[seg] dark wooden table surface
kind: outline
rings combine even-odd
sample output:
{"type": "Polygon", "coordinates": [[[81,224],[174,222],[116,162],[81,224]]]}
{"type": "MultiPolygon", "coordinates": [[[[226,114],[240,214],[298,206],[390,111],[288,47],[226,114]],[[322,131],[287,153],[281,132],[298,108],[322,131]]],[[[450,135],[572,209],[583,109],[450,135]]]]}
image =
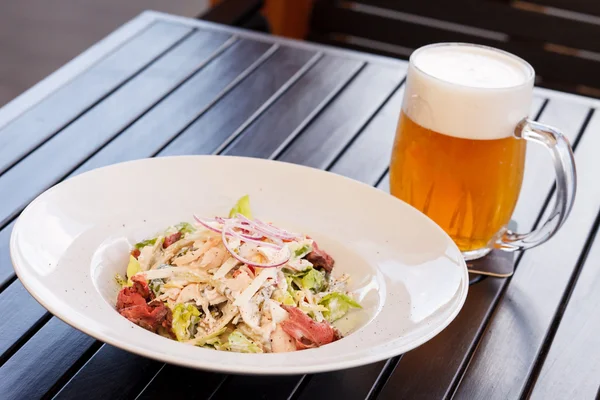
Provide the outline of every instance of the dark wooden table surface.
{"type": "MultiPolygon", "coordinates": [[[[402,97],[406,62],[271,37],[202,22],[147,12],[127,24],[0,111],[0,399],[22,398],[97,399],[137,398],[286,399],[520,399],[592,399],[598,395],[600,372],[600,238],[596,238],[600,205],[600,128],[599,101],[537,88],[531,116],[564,130],[574,146],[579,175],[579,190],[571,217],[556,237],[545,245],[513,258],[518,270],[511,279],[484,278],[471,285],[466,304],[456,320],[435,339],[404,355],[363,367],[308,376],[262,377],[225,375],[180,368],[137,356],[97,341],[51,316],[31,297],[16,278],[9,259],[8,242],[14,220],[26,204],[45,189],[66,178],[97,167],[136,158],[184,154],[230,154],[277,159],[321,168],[387,189],[387,165],[402,97]]],[[[528,154],[524,188],[514,217],[522,231],[533,227],[552,200],[553,176],[550,161],[541,149],[530,148],[528,154]]]]}

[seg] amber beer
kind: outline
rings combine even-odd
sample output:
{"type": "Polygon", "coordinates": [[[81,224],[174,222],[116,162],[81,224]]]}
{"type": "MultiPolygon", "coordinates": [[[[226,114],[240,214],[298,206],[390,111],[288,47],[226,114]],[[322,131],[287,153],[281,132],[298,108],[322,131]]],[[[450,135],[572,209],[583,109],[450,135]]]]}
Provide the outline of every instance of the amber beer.
{"type": "Polygon", "coordinates": [[[390,188],[393,195],[409,203],[430,217],[448,233],[467,257],[488,247],[501,236],[510,219],[518,199],[523,177],[526,148],[526,141],[514,136],[516,124],[528,115],[532,96],[533,74],[530,66],[518,58],[496,50],[483,47],[452,45],[427,46],[416,51],[411,57],[403,106],[397,129],[390,167],[390,188]]]}
{"type": "Polygon", "coordinates": [[[422,127],[402,113],[397,131],[397,138],[394,145],[390,181],[392,194],[404,200],[420,210],[439,224],[453,239],[461,250],[466,252],[485,248],[506,225],[510,219],[518,199],[524,171],[525,141],[511,137],[489,140],[482,140],[457,138],[422,127]]]}

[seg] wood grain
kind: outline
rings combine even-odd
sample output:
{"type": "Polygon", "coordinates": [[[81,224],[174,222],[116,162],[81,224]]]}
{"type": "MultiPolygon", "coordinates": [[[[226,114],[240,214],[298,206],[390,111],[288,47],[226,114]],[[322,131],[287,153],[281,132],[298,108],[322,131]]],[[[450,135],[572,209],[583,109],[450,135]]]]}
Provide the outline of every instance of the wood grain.
{"type": "Polygon", "coordinates": [[[74,329],[54,317],[0,368],[0,393],[3,399],[36,399],[40,398],[50,391],[53,387],[74,365],[79,358],[90,349],[94,343],[94,339],[74,329]]]}
{"type": "Polygon", "coordinates": [[[210,400],[226,400],[240,398],[251,400],[288,400],[302,382],[303,376],[264,376],[240,375],[230,375],[226,381],[215,393],[210,400]]]}
{"type": "Polygon", "coordinates": [[[240,80],[260,66],[264,56],[268,57],[270,53],[266,54],[270,47],[268,44],[253,41],[241,40],[230,47],[200,70],[191,78],[129,127],[77,169],[76,174],[109,164],[153,156],[172,141],[180,132],[212,106],[238,84],[240,80]]]}
{"type": "MultiPolygon", "coordinates": [[[[142,391],[149,378],[153,376],[159,371],[163,364],[122,350],[109,345],[103,345],[102,349],[98,351],[60,391],[53,399],[74,399],[79,397],[82,393],[86,393],[85,400],[123,399],[133,398],[142,391]]],[[[173,390],[180,384],[186,384],[176,379],[177,384],[173,384],[173,390]]]]}
{"type": "Polygon", "coordinates": [[[214,393],[225,380],[226,375],[173,366],[165,365],[152,379],[148,386],[135,398],[140,400],[153,399],[181,398],[210,399],[214,393]]]}
{"type": "Polygon", "coordinates": [[[349,147],[343,157],[337,160],[332,166],[330,171],[343,175],[349,176],[361,181],[375,184],[389,164],[391,152],[404,93],[404,89],[402,86],[387,102],[355,141],[349,147]]]}
{"type": "Polygon", "coordinates": [[[349,142],[359,135],[362,129],[400,85],[406,73],[405,69],[395,69],[373,65],[367,65],[357,76],[305,130],[301,135],[288,145],[278,158],[284,161],[301,164],[318,168],[328,168],[349,142]]]}
{"type": "Polygon", "coordinates": [[[239,128],[248,125],[262,114],[266,108],[286,92],[290,85],[294,84],[313,65],[318,53],[282,47],[275,52],[261,67],[241,82],[222,99],[208,110],[189,126],[176,138],[160,152],[160,155],[210,154],[218,150],[221,145],[235,137],[239,128]]]}
{"type": "Polygon", "coordinates": [[[0,320],[0,364],[1,366],[12,353],[12,350],[17,348],[30,337],[29,333],[35,332],[38,324],[44,322],[47,318],[47,312],[26,290],[21,283],[17,280],[10,285],[0,296],[0,310],[2,310],[2,317],[0,320]],[[27,309],[27,313],[22,311],[27,309]]]}
{"type": "Polygon", "coordinates": [[[242,155],[258,157],[264,154],[268,156],[276,153],[288,143],[295,138],[316,115],[329,104],[332,100],[359,71],[363,64],[357,61],[339,58],[326,55],[321,59],[287,91],[285,96],[280,99],[270,107],[253,123],[245,130],[243,135],[234,141],[222,153],[229,155],[242,155]]]}

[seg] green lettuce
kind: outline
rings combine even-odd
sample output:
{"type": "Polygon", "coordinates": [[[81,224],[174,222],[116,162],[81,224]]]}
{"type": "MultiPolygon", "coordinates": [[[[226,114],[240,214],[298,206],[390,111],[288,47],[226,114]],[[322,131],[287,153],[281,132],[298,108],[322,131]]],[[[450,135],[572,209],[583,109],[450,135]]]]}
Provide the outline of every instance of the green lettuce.
{"type": "Polygon", "coordinates": [[[161,291],[160,290],[161,288],[164,284],[165,283],[163,279],[154,279],[149,282],[149,287],[152,291],[154,293],[155,297],[157,297],[161,295],[161,291]]]}
{"type": "Polygon", "coordinates": [[[190,223],[186,222],[182,222],[174,226],[176,229],[183,234],[186,234],[191,233],[195,231],[195,229],[190,223]]]}
{"type": "Polygon", "coordinates": [[[190,334],[191,329],[197,322],[199,318],[200,312],[194,305],[178,303],[172,309],[172,329],[175,334],[178,341],[184,341],[190,339],[191,333],[190,334]]]}
{"type": "Polygon", "coordinates": [[[220,342],[219,336],[224,333],[227,329],[226,327],[222,327],[214,331],[203,336],[198,336],[193,339],[191,343],[197,346],[203,347],[207,345],[211,345],[214,349],[222,350],[220,349],[226,350],[224,345],[220,342]],[[221,348],[217,348],[217,344],[219,347],[221,348]]]}
{"type": "Polygon", "coordinates": [[[230,334],[228,338],[228,346],[230,351],[245,353],[263,353],[262,349],[240,332],[236,330],[230,334]]]}
{"type": "Polygon", "coordinates": [[[303,289],[311,290],[316,293],[324,290],[327,286],[327,282],[325,278],[325,274],[317,270],[311,268],[308,272],[304,273],[302,277],[295,279],[296,284],[300,284],[303,289]]]}
{"type": "Polygon", "coordinates": [[[131,279],[134,275],[140,272],[142,272],[141,267],[139,262],[134,256],[130,255],[130,257],[126,272],[128,286],[131,286],[133,283],[131,279]]]}
{"type": "Polygon", "coordinates": [[[349,296],[345,294],[337,292],[333,292],[325,296],[319,301],[319,305],[324,305],[327,309],[327,311],[323,311],[323,315],[329,322],[333,322],[341,318],[348,312],[350,308],[362,308],[361,305],[354,300],[349,296]]]}
{"type": "Polygon", "coordinates": [[[301,247],[295,250],[294,252],[294,256],[297,258],[301,258],[305,256],[312,251],[312,246],[306,244],[301,247]]]}
{"type": "Polygon", "coordinates": [[[289,287],[288,286],[288,291],[285,291],[278,289],[273,292],[273,298],[274,300],[279,302],[284,305],[293,306],[297,305],[296,304],[292,295],[289,291],[289,287]]]}
{"type": "Polygon", "coordinates": [[[230,211],[229,216],[230,218],[234,217],[238,214],[241,214],[250,219],[252,219],[252,214],[251,212],[249,196],[245,195],[239,199],[234,207],[230,211]]]}
{"type": "Polygon", "coordinates": [[[155,245],[156,241],[159,238],[151,238],[153,239],[148,239],[135,244],[135,248],[138,249],[140,249],[147,246],[151,246],[155,245]]]}
{"type": "Polygon", "coordinates": [[[116,273],[114,279],[115,277],[115,281],[122,287],[124,287],[129,286],[127,280],[122,277],[119,273],[116,273]]]}

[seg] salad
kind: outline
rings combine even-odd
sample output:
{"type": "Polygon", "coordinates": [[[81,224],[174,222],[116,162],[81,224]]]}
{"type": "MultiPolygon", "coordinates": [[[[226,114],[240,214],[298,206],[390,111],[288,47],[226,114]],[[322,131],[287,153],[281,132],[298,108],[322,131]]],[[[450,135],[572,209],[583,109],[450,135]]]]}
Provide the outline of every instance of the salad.
{"type": "Polygon", "coordinates": [[[231,210],[228,217],[202,218],[194,215],[195,225],[184,222],[169,228],[161,234],[136,244],[131,252],[125,277],[116,276],[116,280],[122,287],[118,294],[116,306],[118,312],[132,322],[148,330],[184,343],[217,350],[250,353],[286,352],[318,347],[340,339],[342,334],[331,324],[346,315],[352,308],[362,308],[346,289],[349,276],[333,277],[334,260],[307,235],[292,232],[252,217],[248,196],[243,196],[231,210]]]}

